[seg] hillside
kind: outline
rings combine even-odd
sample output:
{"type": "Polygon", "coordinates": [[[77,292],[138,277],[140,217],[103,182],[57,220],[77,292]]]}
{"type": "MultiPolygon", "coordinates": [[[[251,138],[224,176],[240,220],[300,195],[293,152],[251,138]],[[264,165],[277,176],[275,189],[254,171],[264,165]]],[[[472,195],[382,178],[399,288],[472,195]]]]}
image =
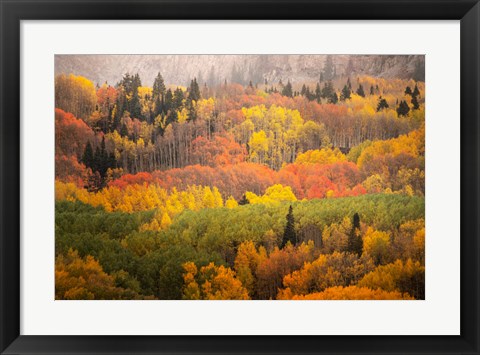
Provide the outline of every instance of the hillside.
{"type": "MultiPolygon", "coordinates": [[[[246,84],[250,81],[263,84],[265,79],[270,83],[276,83],[280,80],[285,82],[289,80],[293,83],[305,82],[318,80],[324,67],[327,55],[176,55],[56,55],[55,60],[55,74],[70,73],[87,77],[96,83],[100,84],[106,81],[111,84],[115,84],[120,81],[124,73],[138,73],[144,81],[144,85],[151,85],[160,70],[167,84],[188,84],[193,77],[200,78],[199,82],[218,83],[226,81],[234,81],[246,84]]],[[[334,68],[337,76],[354,75],[367,75],[375,77],[424,80],[424,56],[408,55],[401,56],[385,55],[334,55],[333,60],[334,68]]]]}

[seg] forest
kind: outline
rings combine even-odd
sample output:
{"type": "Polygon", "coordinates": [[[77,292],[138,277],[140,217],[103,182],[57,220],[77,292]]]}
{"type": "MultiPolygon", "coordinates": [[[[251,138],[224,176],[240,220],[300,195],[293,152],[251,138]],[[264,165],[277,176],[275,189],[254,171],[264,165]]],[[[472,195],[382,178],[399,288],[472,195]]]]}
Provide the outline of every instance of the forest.
{"type": "Polygon", "coordinates": [[[160,70],[149,87],[137,73],[123,73],[117,84],[98,83],[75,73],[56,73],[55,81],[55,300],[421,300],[425,297],[425,80],[359,74],[352,70],[339,71],[335,65],[335,56],[327,56],[319,76],[310,80],[281,79],[273,81],[234,66],[229,77],[204,80],[194,75],[187,84],[166,83],[160,70]]]}

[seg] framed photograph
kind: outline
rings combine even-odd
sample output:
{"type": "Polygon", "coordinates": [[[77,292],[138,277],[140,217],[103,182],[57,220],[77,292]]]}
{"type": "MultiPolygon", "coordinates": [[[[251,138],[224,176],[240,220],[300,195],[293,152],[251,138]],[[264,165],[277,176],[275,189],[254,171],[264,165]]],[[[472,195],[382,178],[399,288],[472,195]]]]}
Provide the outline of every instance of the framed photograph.
{"type": "Polygon", "coordinates": [[[476,1],[270,1],[156,1],[0,1],[2,77],[0,131],[1,254],[0,345],[1,354],[190,354],[201,353],[234,354],[290,353],[307,354],[406,353],[479,354],[479,286],[478,157],[480,4],[476,1]]]}

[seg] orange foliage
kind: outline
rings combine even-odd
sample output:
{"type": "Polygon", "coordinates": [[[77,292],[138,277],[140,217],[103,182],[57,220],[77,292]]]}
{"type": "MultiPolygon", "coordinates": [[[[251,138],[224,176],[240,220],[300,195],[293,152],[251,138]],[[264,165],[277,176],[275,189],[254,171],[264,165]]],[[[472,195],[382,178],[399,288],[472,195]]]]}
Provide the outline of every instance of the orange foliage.
{"type": "Polygon", "coordinates": [[[322,292],[303,295],[292,295],[291,298],[282,298],[280,299],[303,300],[412,300],[413,298],[407,294],[396,291],[385,291],[380,289],[374,290],[364,287],[350,286],[348,287],[336,286],[327,289],[322,292]]]}

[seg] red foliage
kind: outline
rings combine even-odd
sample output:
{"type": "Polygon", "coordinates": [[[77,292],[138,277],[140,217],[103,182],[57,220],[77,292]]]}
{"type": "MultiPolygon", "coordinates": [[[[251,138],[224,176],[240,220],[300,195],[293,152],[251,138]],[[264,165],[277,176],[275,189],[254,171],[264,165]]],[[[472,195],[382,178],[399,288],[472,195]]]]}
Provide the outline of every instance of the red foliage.
{"type": "Polygon", "coordinates": [[[117,97],[117,90],[113,87],[109,85],[104,85],[98,89],[97,92],[97,102],[100,107],[102,107],[105,105],[112,106],[115,104],[117,97]]]}
{"type": "Polygon", "coordinates": [[[224,137],[216,135],[211,141],[201,136],[192,141],[192,160],[195,164],[206,165],[213,167],[216,166],[222,166],[232,164],[237,164],[244,161],[247,154],[246,150],[230,136],[224,137]]]}
{"type": "Polygon", "coordinates": [[[134,175],[130,174],[126,174],[122,176],[122,177],[113,181],[109,183],[110,186],[114,186],[123,189],[127,187],[129,185],[135,185],[133,184],[143,185],[144,183],[148,184],[152,183],[154,179],[153,180],[152,174],[151,174],[147,172],[141,172],[134,175]]]}
{"type": "Polygon", "coordinates": [[[55,110],[55,153],[58,155],[62,155],[69,156],[73,155],[79,158],[82,156],[87,141],[93,141],[94,137],[94,133],[88,125],[83,120],[75,118],[73,114],[64,111],[57,108],[55,110]]]}
{"type": "Polygon", "coordinates": [[[314,164],[309,165],[299,164],[291,164],[277,172],[264,165],[242,162],[233,164],[220,164],[216,166],[195,165],[162,171],[155,171],[151,173],[139,173],[134,175],[128,174],[110,183],[110,185],[124,188],[130,184],[154,183],[168,190],[175,188],[182,190],[192,185],[213,186],[217,187],[224,197],[232,196],[238,200],[247,190],[262,195],[268,187],[278,183],[291,187],[296,197],[300,199],[325,198],[330,189],[333,197],[348,196],[354,196],[366,193],[365,189],[360,184],[360,174],[355,164],[348,162],[340,162],[326,165],[314,164]]]}
{"type": "Polygon", "coordinates": [[[75,156],[55,155],[55,178],[65,182],[74,182],[77,186],[82,187],[84,182],[87,175],[87,170],[84,164],[78,162],[75,156]]]}

